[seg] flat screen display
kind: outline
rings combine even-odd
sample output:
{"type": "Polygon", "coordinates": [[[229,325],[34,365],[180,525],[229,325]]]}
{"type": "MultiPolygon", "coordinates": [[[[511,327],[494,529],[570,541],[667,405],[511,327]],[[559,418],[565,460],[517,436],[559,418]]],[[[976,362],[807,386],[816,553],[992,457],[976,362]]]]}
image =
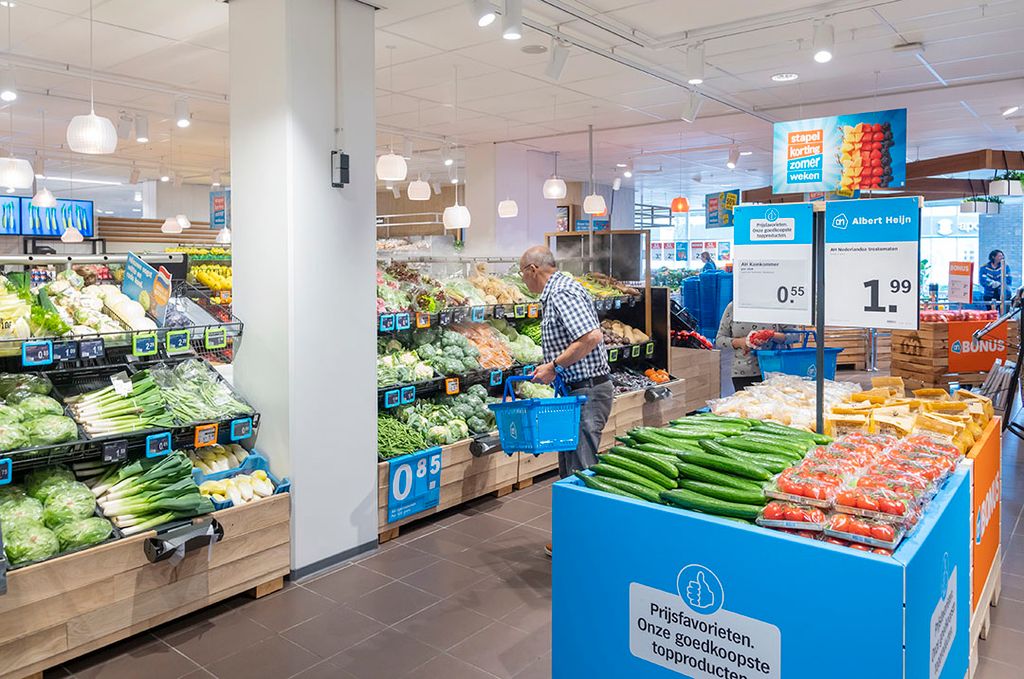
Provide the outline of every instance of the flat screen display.
{"type": "Polygon", "coordinates": [[[30,198],[20,197],[20,208],[21,236],[60,237],[70,224],[78,229],[85,238],[94,237],[94,206],[92,201],[84,200],[58,199],[58,207],[43,209],[32,206],[30,198]]]}

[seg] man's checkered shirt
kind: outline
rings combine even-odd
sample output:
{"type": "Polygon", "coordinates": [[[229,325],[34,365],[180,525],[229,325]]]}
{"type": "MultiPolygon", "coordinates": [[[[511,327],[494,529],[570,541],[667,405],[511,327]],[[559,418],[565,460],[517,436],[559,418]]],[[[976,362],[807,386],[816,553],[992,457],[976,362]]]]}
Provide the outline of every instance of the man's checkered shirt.
{"type": "MultiPolygon", "coordinates": [[[[542,342],[545,362],[552,362],[573,342],[589,332],[600,327],[593,300],[584,288],[568,274],[556,271],[548,281],[541,294],[542,310],[542,342]]],[[[610,371],[603,339],[588,355],[567,369],[564,379],[570,383],[606,374],[610,371]]]]}

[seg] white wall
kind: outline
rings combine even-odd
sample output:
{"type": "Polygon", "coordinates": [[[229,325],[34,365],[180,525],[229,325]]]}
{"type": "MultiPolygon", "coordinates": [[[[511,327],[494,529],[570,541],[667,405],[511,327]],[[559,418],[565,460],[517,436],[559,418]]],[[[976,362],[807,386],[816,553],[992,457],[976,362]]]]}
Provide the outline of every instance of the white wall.
{"type": "Polygon", "coordinates": [[[488,143],[466,148],[466,185],[459,187],[459,193],[465,196],[461,199],[470,211],[472,227],[465,233],[465,253],[482,256],[494,254],[497,224],[507,220],[497,218],[497,201],[505,198],[504,194],[498,195],[498,188],[496,184],[496,144],[488,143]]]}
{"type": "Polygon", "coordinates": [[[143,193],[142,217],[148,219],[163,219],[183,212],[191,220],[210,221],[209,204],[210,187],[206,185],[184,184],[180,187],[175,187],[172,182],[161,182],[154,180],[147,180],[136,187],[143,193]]]}
{"type": "Polygon", "coordinates": [[[377,543],[377,493],[375,371],[375,233],[371,227],[375,214],[374,169],[374,32],[372,8],[352,0],[234,0],[230,3],[231,75],[232,213],[238,228],[233,243],[235,312],[245,322],[245,332],[235,365],[235,384],[263,412],[258,447],[270,456],[275,471],[292,476],[292,569],[308,569],[377,543]],[[342,189],[330,188],[329,152],[340,145],[351,155],[351,184],[342,189]],[[339,143],[334,134],[336,105],[343,138],[339,143]],[[338,32],[338,69],[335,73],[335,25],[338,32]]]}
{"type": "Polygon", "coordinates": [[[554,170],[554,155],[529,150],[519,144],[496,144],[495,175],[495,191],[500,198],[508,196],[516,200],[519,208],[518,217],[499,220],[495,228],[495,254],[505,256],[517,256],[530,246],[544,243],[544,233],[555,230],[556,210],[556,201],[544,199],[542,192],[543,183],[554,170]]]}

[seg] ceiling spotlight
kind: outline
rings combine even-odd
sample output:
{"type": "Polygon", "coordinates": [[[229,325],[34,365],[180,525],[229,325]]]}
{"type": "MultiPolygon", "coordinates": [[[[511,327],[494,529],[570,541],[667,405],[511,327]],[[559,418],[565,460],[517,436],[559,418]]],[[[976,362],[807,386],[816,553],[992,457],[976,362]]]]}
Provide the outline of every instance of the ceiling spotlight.
{"type": "Polygon", "coordinates": [[[694,91],[690,91],[684,110],[681,115],[681,119],[689,123],[693,123],[697,119],[702,103],[702,98],[694,91]]]}
{"type": "Polygon", "coordinates": [[[159,181],[166,183],[170,181],[170,174],[166,166],[161,165],[158,172],[159,176],[159,181]]]}
{"type": "Polygon", "coordinates": [[[626,168],[628,164],[624,163],[616,163],[616,167],[619,168],[626,168]]]}
{"type": "Polygon", "coordinates": [[[777,73],[771,76],[771,80],[777,82],[788,82],[793,81],[799,78],[799,76],[797,73],[789,72],[784,72],[782,73],[777,73]]]}
{"type": "Polygon", "coordinates": [[[398,186],[392,185],[391,190],[393,197],[397,199],[401,197],[401,192],[398,186]]]}
{"type": "Polygon", "coordinates": [[[502,18],[502,24],[503,28],[502,37],[507,40],[519,40],[522,36],[522,0],[505,0],[505,11],[502,18]]]}
{"type": "Polygon", "coordinates": [[[456,185],[459,183],[459,179],[457,177],[453,177],[449,180],[452,185],[456,185]]]}
{"type": "Polygon", "coordinates": [[[544,74],[549,78],[556,81],[560,80],[566,65],[569,54],[569,45],[564,43],[556,38],[552,38],[551,55],[544,74]]]}
{"type": "Polygon", "coordinates": [[[1008,107],[1002,111],[1002,117],[1008,117],[1016,113],[1020,110],[1020,106],[1016,105],[1008,107]]]}
{"type": "Polygon", "coordinates": [[[143,114],[136,114],[135,119],[136,142],[141,143],[149,143],[148,126],[148,117],[143,114]]]}
{"type": "Polygon", "coordinates": [[[413,155],[414,149],[414,143],[412,139],[408,137],[403,138],[403,157],[407,160],[411,160],[413,155]]]}
{"type": "Polygon", "coordinates": [[[623,177],[628,178],[626,179],[631,178],[633,177],[633,173],[631,169],[626,169],[623,173],[623,177]]]}
{"type": "Polygon", "coordinates": [[[0,0],[0,7],[10,8],[14,8],[18,5],[12,0],[0,0]]]}
{"type": "Polygon", "coordinates": [[[435,195],[441,195],[441,183],[435,180],[431,185],[433,191],[435,195]]]}
{"type": "Polygon", "coordinates": [[[18,97],[13,69],[8,66],[0,73],[0,100],[7,102],[15,101],[18,97]]]}
{"type": "Polygon", "coordinates": [[[829,22],[822,22],[814,24],[813,39],[814,60],[818,63],[827,63],[832,60],[835,40],[834,32],[834,28],[829,22]]]}
{"type": "Polygon", "coordinates": [[[141,171],[133,164],[130,172],[129,179],[128,183],[133,185],[138,183],[141,175],[141,171]]]}
{"type": "Polygon", "coordinates": [[[695,85],[699,85],[704,82],[705,60],[705,52],[704,43],[702,42],[691,46],[687,50],[687,63],[686,74],[688,84],[695,85]]]}
{"type": "Polygon", "coordinates": [[[141,191],[135,191],[134,194],[133,198],[134,202],[142,202],[143,198],[142,193],[141,191]]]}
{"type": "Polygon", "coordinates": [[[494,22],[496,18],[496,14],[488,0],[471,0],[472,8],[478,27],[484,27],[488,26],[494,22]]]}
{"type": "Polygon", "coordinates": [[[183,185],[184,176],[176,171],[173,176],[173,186],[176,188],[181,188],[183,185]]]}
{"type": "Polygon", "coordinates": [[[211,187],[216,188],[222,186],[222,175],[220,169],[213,171],[211,175],[211,187]]]}
{"type": "Polygon", "coordinates": [[[735,169],[737,165],[740,154],[738,146],[732,146],[730,149],[726,166],[730,169],[735,169]]]}
{"type": "Polygon", "coordinates": [[[175,118],[177,127],[181,128],[185,128],[189,127],[191,123],[187,100],[183,98],[175,100],[175,118]]]}
{"type": "Polygon", "coordinates": [[[749,156],[753,154],[753,151],[742,151],[738,154],[742,157],[744,157],[749,156]]]}
{"type": "Polygon", "coordinates": [[[613,181],[612,188],[613,191],[617,191],[620,190],[621,186],[621,179],[620,177],[616,177],[613,181]]]}
{"type": "Polygon", "coordinates": [[[116,125],[116,131],[118,139],[128,140],[131,136],[132,122],[132,118],[124,112],[121,112],[116,125]]]}
{"type": "Polygon", "coordinates": [[[442,145],[440,150],[441,156],[444,166],[448,167],[452,166],[454,161],[453,159],[451,146],[447,142],[442,145]]]}

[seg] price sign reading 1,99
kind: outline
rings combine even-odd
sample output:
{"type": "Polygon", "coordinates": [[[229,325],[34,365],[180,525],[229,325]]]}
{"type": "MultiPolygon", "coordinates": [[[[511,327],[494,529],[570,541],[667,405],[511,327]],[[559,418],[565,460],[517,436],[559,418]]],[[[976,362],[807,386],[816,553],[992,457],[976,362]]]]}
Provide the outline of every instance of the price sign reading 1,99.
{"type": "MultiPolygon", "coordinates": [[[[868,296],[869,302],[864,308],[864,312],[882,312],[897,313],[899,310],[899,303],[887,304],[880,303],[880,281],[877,279],[872,279],[864,282],[864,286],[868,291],[868,296]]],[[[913,290],[913,283],[908,279],[893,279],[888,282],[888,288],[892,295],[909,295],[913,290]]]]}

